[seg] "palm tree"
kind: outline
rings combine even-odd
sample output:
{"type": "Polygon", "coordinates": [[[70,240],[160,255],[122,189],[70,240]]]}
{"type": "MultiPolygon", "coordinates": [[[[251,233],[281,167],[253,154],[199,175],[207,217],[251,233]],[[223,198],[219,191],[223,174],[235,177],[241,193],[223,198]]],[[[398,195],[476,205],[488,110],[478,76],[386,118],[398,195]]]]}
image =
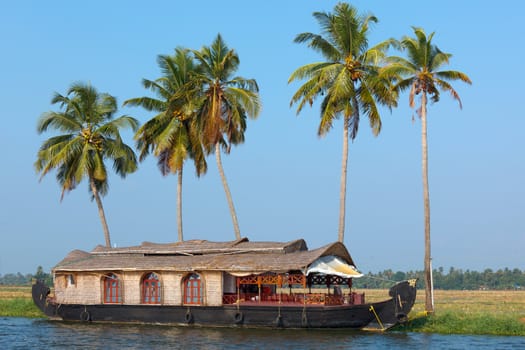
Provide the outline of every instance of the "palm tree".
{"type": "Polygon", "coordinates": [[[194,119],[198,104],[198,91],[192,86],[192,76],[196,71],[194,61],[188,49],[177,48],[173,56],[160,55],[157,61],[164,76],[154,81],[143,79],[143,86],[156,94],[159,98],[145,97],[135,98],[125,101],[123,105],[141,106],[147,110],[159,113],[145,124],[136,132],[137,147],[140,153],[139,158],[142,162],[151,151],[158,159],[157,165],[163,176],[173,173],[178,175],[177,190],[177,208],[178,240],[183,242],[182,207],[182,191],[183,169],[185,160],[189,158],[193,159],[198,177],[207,171],[207,166],[194,119]]]}
{"type": "Polygon", "coordinates": [[[373,133],[376,137],[382,128],[378,104],[390,107],[396,105],[396,95],[389,90],[389,81],[379,75],[379,65],[390,42],[386,41],[369,49],[368,44],[369,24],[377,21],[376,17],[369,15],[360,15],[354,6],[344,3],[338,3],[334,9],[334,13],[316,12],[313,15],[321,27],[323,34],[303,33],[295,37],[295,43],[305,43],[324,57],[327,61],[307,64],[294,71],[289,79],[289,83],[296,80],[306,79],[305,83],[299,88],[292,98],[290,105],[298,102],[297,115],[307,103],[311,106],[318,96],[322,96],[320,122],[317,135],[322,136],[331,130],[334,121],[342,116],[343,120],[343,144],[340,191],[340,204],[338,238],[340,242],[344,241],[348,150],[348,140],[356,139],[361,113],[368,118],[373,133]]]}
{"type": "Polygon", "coordinates": [[[123,178],[137,169],[137,161],[133,149],[126,145],[121,138],[119,129],[127,127],[136,130],[138,126],[138,121],[128,115],[113,119],[117,109],[117,103],[114,97],[106,93],[100,93],[91,85],[78,82],[72,84],[65,96],[56,93],[52,99],[52,104],[60,104],[61,112],[45,112],[38,121],[37,130],[39,134],[51,129],[64,133],[44,141],[37,155],[37,159],[34,165],[37,172],[41,173],[41,180],[50,170],[57,169],[56,178],[62,188],[61,201],[65,193],[73,190],[86,177],[89,182],[89,187],[92,197],[97,203],[99,215],[102,223],[106,246],[111,247],[110,235],[101,199],[108,191],[108,178],[105,160],[113,160],[113,170],[123,178]]]}
{"type": "Polygon", "coordinates": [[[244,142],[244,133],[246,129],[246,117],[254,119],[258,116],[260,109],[260,103],[257,82],[253,79],[247,79],[234,75],[238,68],[240,63],[238,55],[233,49],[229,49],[219,33],[211,45],[193,51],[196,59],[199,63],[200,71],[196,77],[201,87],[204,99],[198,112],[199,126],[202,141],[207,154],[215,152],[216,160],[228,203],[233,223],[236,239],[241,239],[239,226],[232,198],[224,172],[221,159],[221,145],[224,152],[229,153],[232,145],[236,145],[244,142]]]}
{"type": "Polygon", "coordinates": [[[408,58],[394,57],[389,58],[390,64],[385,67],[384,73],[398,79],[392,88],[398,92],[409,90],[409,104],[411,108],[415,108],[415,96],[420,95],[421,103],[417,112],[421,119],[422,135],[422,177],[423,187],[425,246],[424,268],[425,272],[425,307],[427,312],[434,312],[431,270],[430,210],[428,175],[427,117],[427,100],[429,96],[432,102],[438,102],[440,97],[440,90],[449,92],[453,99],[457,100],[461,109],[461,101],[455,89],[450,85],[449,81],[458,80],[471,84],[469,77],[462,72],[449,70],[443,71],[438,70],[444,65],[448,64],[451,54],[440,51],[437,46],[432,44],[433,32],[427,37],[423,29],[413,27],[415,38],[405,37],[399,43],[401,48],[407,52],[408,58]]]}

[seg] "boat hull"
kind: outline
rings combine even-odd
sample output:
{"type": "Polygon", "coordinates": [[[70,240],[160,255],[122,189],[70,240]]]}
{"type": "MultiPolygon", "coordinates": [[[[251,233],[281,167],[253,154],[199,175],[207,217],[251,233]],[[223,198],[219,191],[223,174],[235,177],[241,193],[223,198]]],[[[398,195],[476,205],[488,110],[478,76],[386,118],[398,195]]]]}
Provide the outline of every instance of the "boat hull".
{"type": "Polygon", "coordinates": [[[347,304],[330,306],[315,305],[253,304],[239,304],[216,306],[158,305],[98,304],[94,305],[72,304],[57,304],[48,298],[50,289],[39,281],[33,285],[33,298],[35,303],[47,317],[66,321],[132,323],[205,326],[214,327],[262,327],[285,328],[349,328],[360,329],[365,327],[384,330],[406,320],[406,316],[414,304],[416,292],[415,283],[402,282],[393,287],[390,291],[391,298],[381,302],[356,305],[347,304]]]}

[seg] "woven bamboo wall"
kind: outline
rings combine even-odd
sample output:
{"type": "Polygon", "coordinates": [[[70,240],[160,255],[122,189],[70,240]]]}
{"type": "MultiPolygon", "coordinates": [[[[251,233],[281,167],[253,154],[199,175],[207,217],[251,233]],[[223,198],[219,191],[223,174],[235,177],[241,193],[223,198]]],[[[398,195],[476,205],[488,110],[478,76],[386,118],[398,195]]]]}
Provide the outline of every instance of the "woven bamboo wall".
{"type": "Polygon", "coordinates": [[[205,291],[204,304],[210,306],[218,306],[222,305],[222,285],[223,287],[222,278],[222,272],[207,272],[203,274],[202,273],[201,278],[204,278],[205,285],[205,291]]]}
{"type": "Polygon", "coordinates": [[[140,282],[144,274],[144,273],[140,271],[136,272],[135,271],[131,272],[126,272],[118,274],[119,277],[123,283],[123,304],[140,304],[141,298],[141,293],[140,282]]]}
{"type": "MultiPolygon", "coordinates": [[[[55,296],[58,303],[65,304],[75,303],[76,304],[99,304],[103,303],[103,278],[108,273],[100,272],[77,272],[69,274],[57,274],[55,277],[55,296]],[[70,283],[73,279],[74,283],[70,283]]],[[[161,283],[162,305],[182,305],[182,279],[188,275],[179,272],[167,271],[156,271],[161,283]]],[[[122,302],[125,304],[141,304],[141,283],[143,276],[148,272],[136,271],[126,271],[115,273],[121,281],[122,302]]],[[[222,272],[202,272],[200,274],[203,287],[203,305],[217,306],[222,304],[223,283],[222,272]]]]}
{"type": "Polygon", "coordinates": [[[93,274],[76,274],[67,274],[55,276],[55,296],[58,303],[96,304],[101,302],[101,297],[100,276],[93,274]]]}
{"type": "Polygon", "coordinates": [[[161,273],[163,285],[163,304],[170,305],[179,305],[182,303],[181,282],[183,277],[182,273],[166,272],[161,273]]]}

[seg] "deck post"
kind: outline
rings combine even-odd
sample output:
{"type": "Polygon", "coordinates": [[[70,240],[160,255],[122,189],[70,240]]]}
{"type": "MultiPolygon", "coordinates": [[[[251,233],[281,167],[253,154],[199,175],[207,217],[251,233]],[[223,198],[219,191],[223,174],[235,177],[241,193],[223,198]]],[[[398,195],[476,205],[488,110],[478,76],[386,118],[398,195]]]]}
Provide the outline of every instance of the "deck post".
{"type": "Polygon", "coordinates": [[[258,295],[258,301],[260,304],[261,300],[261,276],[259,276],[261,275],[257,276],[258,295]]]}
{"type": "Polygon", "coordinates": [[[239,305],[240,301],[240,277],[236,277],[236,282],[237,298],[237,305],[239,305]]]}

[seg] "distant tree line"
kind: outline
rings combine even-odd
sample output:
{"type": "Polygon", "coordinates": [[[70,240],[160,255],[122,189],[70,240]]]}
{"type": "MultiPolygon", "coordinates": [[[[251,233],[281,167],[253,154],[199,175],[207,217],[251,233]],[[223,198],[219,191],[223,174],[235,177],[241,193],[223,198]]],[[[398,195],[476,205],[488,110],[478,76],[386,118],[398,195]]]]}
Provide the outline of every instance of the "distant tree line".
{"type": "Polygon", "coordinates": [[[31,274],[29,273],[24,275],[19,272],[15,274],[16,273],[10,273],[3,275],[0,274],[0,285],[31,285],[32,281],[37,279],[42,280],[49,286],[53,285],[52,275],[48,273],[44,272],[42,266],[38,266],[37,270],[35,274],[31,274]]]}
{"type": "MultiPolygon", "coordinates": [[[[495,271],[491,269],[486,269],[482,272],[458,269],[451,267],[448,272],[445,272],[443,266],[433,270],[434,289],[452,290],[525,290],[525,271],[516,268],[512,270],[506,268],[495,271]]],[[[410,279],[418,278],[418,288],[424,288],[422,277],[423,277],[424,271],[395,272],[389,269],[381,272],[375,273],[370,272],[362,278],[354,279],[353,286],[360,289],[386,289],[391,287],[394,282],[410,279]]],[[[37,279],[44,280],[48,286],[52,286],[52,275],[43,271],[43,267],[39,266],[35,274],[8,273],[4,275],[0,275],[0,285],[30,285],[32,281],[37,279]]]]}
{"type": "MultiPolygon", "coordinates": [[[[448,272],[445,272],[443,266],[433,270],[433,281],[434,289],[451,290],[502,290],[525,289],[525,271],[516,268],[512,270],[506,268],[495,271],[491,269],[486,269],[482,272],[458,269],[451,267],[448,272]]],[[[414,278],[418,278],[418,288],[424,288],[423,283],[424,271],[395,272],[391,270],[386,270],[378,273],[368,273],[362,278],[354,280],[353,286],[357,288],[383,289],[391,287],[394,281],[400,281],[414,278]]]]}

